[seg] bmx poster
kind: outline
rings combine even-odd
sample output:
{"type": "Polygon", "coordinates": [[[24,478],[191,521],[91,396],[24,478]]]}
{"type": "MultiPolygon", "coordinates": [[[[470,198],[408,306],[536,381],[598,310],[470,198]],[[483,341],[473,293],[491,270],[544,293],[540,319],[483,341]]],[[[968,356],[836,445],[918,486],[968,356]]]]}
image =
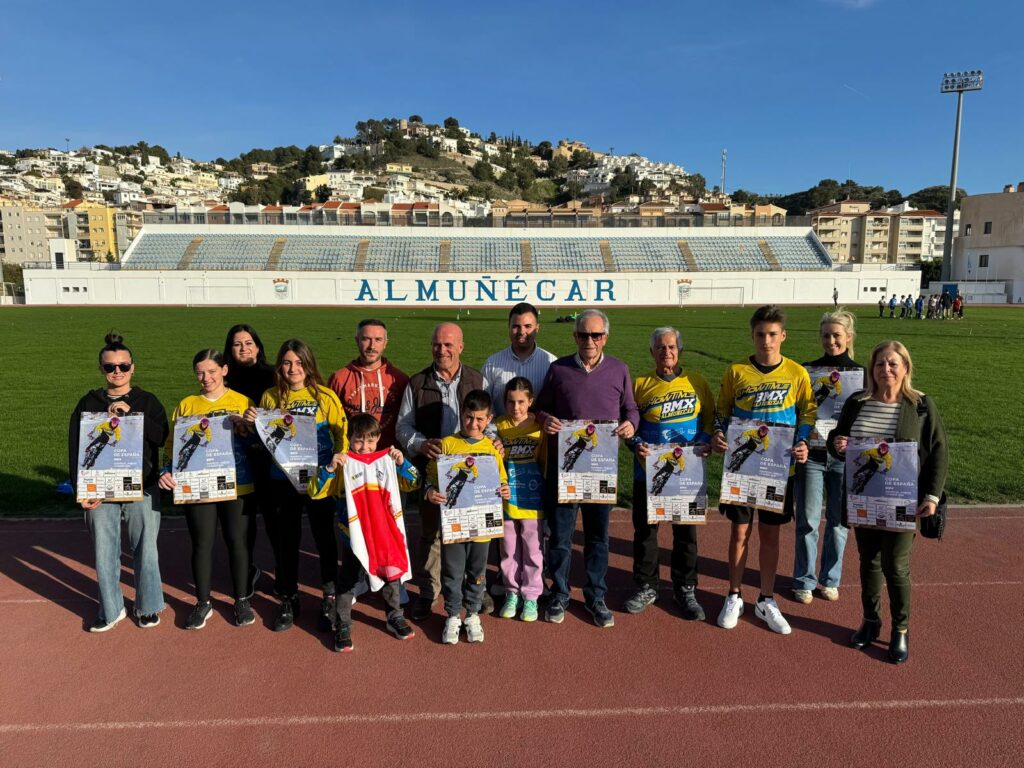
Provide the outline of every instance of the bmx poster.
{"type": "Polygon", "coordinates": [[[237,498],[235,457],[233,447],[232,415],[202,415],[181,418],[175,421],[172,460],[174,483],[174,504],[201,503],[231,500],[237,498]]]}
{"type": "Polygon", "coordinates": [[[846,475],[848,524],[895,530],[915,530],[918,492],[918,447],[916,441],[897,442],[874,438],[850,438],[846,449],[846,475]]]}
{"type": "Polygon", "coordinates": [[[614,433],[618,423],[611,421],[576,420],[562,422],[562,428],[558,435],[558,503],[615,503],[617,499],[618,455],[619,439],[614,433]]]}
{"type": "Polygon", "coordinates": [[[318,451],[315,416],[283,413],[278,410],[258,410],[255,426],[260,439],[269,452],[278,466],[285,474],[298,492],[302,494],[306,493],[309,479],[317,473],[318,451]]]}
{"type": "Polygon", "coordinates": [[[670,522],[676,524],[702,524],[706,522],[707,497],[706,468],[705,457],[697,453],[707,451],[705,446],[686,446],[668,444],[650,446],[651,451],[646,460],[647,523],[670,522]]]}
{"type": "Polygon", "coordinates": [[[107,502],[124,502],[138,500],[143,497],[142,479],[143,465],[143,414],[133,414],[114,416],[108,413],[83,413],[80,422],[77,480],[77,498],[79,502],[97,499],[107,502]]]}
{"type": "Polygon", "coordinates": [[[498,494],[501,483],[496,457],[492,455],[466,455],[450,454],[437,457],[438,477],[438,487],[446,495],[446,502],[440,506],[441,518],[441,536],[444,543],[485,540],[503,537],[503,501],[498,494]]]}
{"type": "Polygon", "coordinates": [[[742,505],[774,512],[782,512],[791,461],[791,454],[795,433],[794,427],[769,424],[759,420],[731,419],[726,435],[729,446],[724,458],[720,503],[742,505]]]}
{"type": "Polygon", "coordinates": [[[817,419],[809,439],[809,446],[813,448],[824,448],[826,439],[830,431],[836,427],[838,417],[846,401],[850,395],[864,388],[864,371],[859,369],[842,369],[834,367],[807,366],[807,370],[812,383],[812,390],[817,409],[817,419]]]}

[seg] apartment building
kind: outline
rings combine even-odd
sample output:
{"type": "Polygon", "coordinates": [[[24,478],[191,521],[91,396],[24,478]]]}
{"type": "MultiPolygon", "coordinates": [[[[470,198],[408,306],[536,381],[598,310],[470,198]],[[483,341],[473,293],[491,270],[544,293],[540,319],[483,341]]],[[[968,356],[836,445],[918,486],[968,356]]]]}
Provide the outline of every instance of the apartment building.
{"type": "Polygon", "coordinates": [[[59,210],[46,210],[18,205],[10,205],[0,202],[0,261],[9,264],[23,264],[27,262],[45,262],[49,260],[48,239],[61,236],[61,218],[59,210]]]}
{"type": "MultiPolygon", "coordinates": [[[[934,210],[916,210],[908,202],[883,210],[872,210],[870,202],[865,200],[844,200],[810,210],[811,226],[836,263],[914,265],[942,258],[945,232],[945,214],[934,210]]],[[[959,212],[955,212],[954,222],[959,221],[959,212]]]]}
{"type": "Polygon", "coordinates": [[[114,219],[116,209],[103,205],[82,200],[72,200],[62,206],[64,213],[64,233],[66,238],[75,240],[80,260],[114,260],[119,253],[116,240],[116,227],[114,219]]]}
{"type": "Polygon", "coordinates": [[[985,284],[1002,294],[1012,303],[1024,303],[1024,180],[1016,185],[1005,186],[1003,192],[968,196],[962,199],[959,236],[954,240],[952,274],[954,280],[985,284]]]}

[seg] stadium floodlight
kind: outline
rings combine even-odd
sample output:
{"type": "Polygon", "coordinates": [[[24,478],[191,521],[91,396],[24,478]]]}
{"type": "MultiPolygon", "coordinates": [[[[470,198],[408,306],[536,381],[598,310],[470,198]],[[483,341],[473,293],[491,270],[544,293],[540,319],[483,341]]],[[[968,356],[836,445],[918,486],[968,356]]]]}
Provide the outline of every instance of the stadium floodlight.
{"type": "Polygon", "coordinates": [[[945,282],[951,279],[951,256],[954,220],[954,215],[961,121],[962,115],[963,92],[982,90],[984,77],[982,70],[970,70],[944,74],[940,88],[941,93],[958,93],[949,197],[947,207],[946,228],[944,237],[943,258],[941,274],[941,280],[945,282]]]}

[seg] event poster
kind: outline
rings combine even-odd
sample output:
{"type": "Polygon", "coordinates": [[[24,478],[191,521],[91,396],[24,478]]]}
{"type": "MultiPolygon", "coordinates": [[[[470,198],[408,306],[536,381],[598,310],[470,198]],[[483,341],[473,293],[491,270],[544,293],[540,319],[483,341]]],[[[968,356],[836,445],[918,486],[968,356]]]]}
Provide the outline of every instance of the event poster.
{"type": "Polygon", "coordinates": [[[273,458],[275,462],[299,493],[306,494],[309,480],[317,473],[318,449],[315,416],[285,413],[278,410],[258,410],[255,425],[258,436],[273,458]]]}
{"type": "Polygon", "coordinates": [[[679,524],[700,524],[706,522],[707,495],[705,446],[685,446],[668,444],[648,446],[651,451],[645,461],[648,523],[669,522],[679,524]]]}
{"type": "Polygon", "coordinates": [[[897,442],[876,438],[850,438],[846,450],[847,515],[849,524],[893,530],[916,530],[918,460],[917,442],[897,442]]]}
{"type": "Polygon", "coordinates": [[[808,366],[807,370],[812,384],[812,390],[817,409],[817,419],[809,439],[809,448],[824,448],[826,439],[830,431],[836,427],[838,418],[846,401],[850,395],[864,388],[864,371],[860,369],[843,369],[825,366],[808,366]]]}
{"type": "Polygon", "coordinates": [[[615,433],[618,423],[611,421],[576,420],[562,422],[562,428],[558,435],[558,503],[615,503],[617,499],[618,455],[619,440],[615,433]]]}
{"type": "Polygon", "coordinates": [[[444,543],[484,540],[503,537],[503,501],[499,494],[501,481],[496,457],[488,454],[478,455],[442,455],[437,458],[438,476],[438,488],[446,497],[446,502],[440,505],[441,519],[441,536],[444,543]]]}
{"type": "Polygon", "coordinates": [[[734,419],[730,421],[727,432],[728,449],[725,455],[720,502],[753,507],[774,512],[782,512],[791,461],[791,452],[795,435],[795,428],[790,426],[773,425],[760,420],[734,419]]]}
{"type": "Polygon", "coordinates": [[[80,422],[77,480],[77,498],[79,502],[98,499],[105,502],[118,502],[140,500],[143,496],[142,479],[143,465],[143,424],[144,418],[143,414],[112,415],[108,413],[83,413],[80,422]]]}
{"type": "Polygon", "coordinates": [[[233,414],[182,417],[176,420],[174,427],[173,452],[171,459],[175,483],[174,504],[202,503],[231,500],[237,497],[233,423],[237,416],[233,414]]]}

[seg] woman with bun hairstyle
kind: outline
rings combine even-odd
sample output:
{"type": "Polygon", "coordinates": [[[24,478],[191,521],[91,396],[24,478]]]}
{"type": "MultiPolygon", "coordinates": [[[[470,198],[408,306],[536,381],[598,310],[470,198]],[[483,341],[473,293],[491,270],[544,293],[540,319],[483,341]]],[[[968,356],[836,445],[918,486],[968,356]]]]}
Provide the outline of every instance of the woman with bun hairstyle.
{"type": "MultiPolygon", "coordinates": [[[[805,605],[812,602],[815,588],[828,601],[838,600],[844,553],[849,530],[841,525],[844,472],[844,462],[829,457],[824,447],[809,448],[808,462],[796,465],[795,495],[794,500],[796,527],[793,584],[794,598],[805,605]],[[818,565],[818,544],[823,496],[825,501],[825,524],[819,571],[818,565]]],[[[819,324],[819,338],[824,355],[804,364],[804,368],[823,367],[841,370],[863,370],[863,366],[854,361],[855,319],[849,311],[838,310],[822,314],[819,324]]],[[[816,402],[819,406],[829,392],[827,386],[812,382],[816,402]]]]}
{"type": "Polygon", "coordinates": [[[99,600],[98,616],[88,629],[92,632],[106,632],[127,616],[121,589],[121,520],[126,520],[132,550],[136,592],[133,611],[139,626],[145,628],[158,626],[164,605],[157,544],[160,522],[160,493],[157,485],[160,449],[168,436],[168,422],[164,408],[154,395],[132,384],[135,368],[132,354],[119,334],[109,333],[99,354],[99,369],[105,379],[104,386],[88,392],[80,399],[71,416],[69,426],[69,467],[72,485],[77,484],[78,456],[81,414],[88,412],[109,412],[112,418],[141,413],[143,417],[143,499],[131,502],[104,502],[93,500],[81,502],[93,541],[99,600]]]}
{"type": "MultiPolygon", "coordinates": [[[[947,441],[942,421],[934,401],[912,387],[913,364],[909,352],[901,342],[890,340],[879,343],[872,352],[867,371],[866,388],[850,397],[844,405],[836,426],[827,437],[828,451],[837,459],[844,460],[850,438],[880,438],[886,440],[917,442],[918,455],[918,504],[915,515],[919,519],[934,515],[943,498],[949,458],[947,441]]],[[[909,656],[909,629],[911,585],[910,560],[915,531],[895,530],[858,526],[854,530],[859,555],[863,622],[849,640],[852,647],[862,649],[872,645],[881,633],[881,598],[883,579],[887,587],[892,627],[888,649],[888,660],[894,664],[905,663],[909,656]]]]}
{"type": "MultiPolygon", "coordinates": [[[[246,542],[247,519],[243,512],[245,496],[252,492],[253,486],[246,456],[245,441],[251,433],[251,426],[241,417],[253,404],[249,397],[228,388],[225,382],[228,368],[221,352],[215,349],[203,349],[193,357],[193,370],[200,387],[200,394],[185,397],[174,410],[172,424],[182,418],[195,416],[214,417],[234,414],[237,499],[183,505],[192,544],[191,562],[196,591],[196,605],[186,621],[186,629],[195,630],[203,628],[213,611],[210,597],[215,533],[218,521],[228,552],[234,599],[234,619],[237,626],[254,624],[255,616],[248,599],[249,563],[246,542]]],[[[159,479],[160,488],[171,492],[176,484],[169,465],[164,466],[159,479]]],[[[175,455],[173,426],[165,448],[168,465],[175,455]]]]}
{"type": "MultiPolygon", "coordinates": [[[[264,344],[255,329],[246,324],[236,324],[229,329],[226,336],[223,356],[228,366],[228,373],[225,379],[227,386],[234,391],[243,394],[255,403],[259,401],[265,391],[275,385],[274,367],[267,363],[264,344]]],[[[272,519],[267,512],[270,491],[267,482],[272,460],[260,441],[256,439],[247,444],[247,457],[254,486],[254,491],[244,497],[243,511],[247,521],[247,551],[249,562],[247,597],[251,598],[255,591],[256,585],[262,572],[256,565],[254,554],[258,530],[258,517],[262,515],[268,539],[273,543],[276,537],[272,529],[272,519]]]]}
{"type": "MultiPolygon", "coordinates": [[[[298,593],[299,554],[302,534],[301,520],[304,511],[308,518],[319,555],[322,596],[318,626],[323,631],[331,631],[336,605],[336,579],[338,571],[338,545],[334,524],[334,499],[313,500],[296,490],[279,467],[273,464],[270,471],[273,527],[276,538],[276,574],[275,591],[281,600],[281,607],[274,626],[274,631],[285,631],[292,627],[299,608],[298,593]]],[[[275,367],[276,384],[261,395],[260,408],[280,411],[286,414],[315,416],[319,466],[331,466],[335,455],[344,453],[347,445],[345,413],[336,394],[324,384],[311,348],[299,339],[288,339],[281,345],[275,367]]],[[[253,423],[257,417],[253,408],[245,417],[253,423]]]]}

